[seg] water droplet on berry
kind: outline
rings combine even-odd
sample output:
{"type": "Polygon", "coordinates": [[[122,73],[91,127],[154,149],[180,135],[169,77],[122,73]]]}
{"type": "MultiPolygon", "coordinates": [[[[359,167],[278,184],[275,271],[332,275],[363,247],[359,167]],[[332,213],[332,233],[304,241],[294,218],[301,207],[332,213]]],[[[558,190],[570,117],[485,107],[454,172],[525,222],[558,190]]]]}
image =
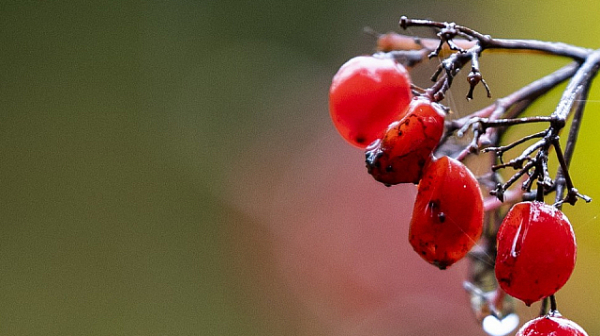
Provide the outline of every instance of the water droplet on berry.
{"type": "Polygon", "coordinates": [[[520,247],[520,242],[522,241],[522,237],[521,232],[523,225],[519,225],[517,231],[513,240],[510,255],[511,257],[515,258],[519,255],[520,247]]]}

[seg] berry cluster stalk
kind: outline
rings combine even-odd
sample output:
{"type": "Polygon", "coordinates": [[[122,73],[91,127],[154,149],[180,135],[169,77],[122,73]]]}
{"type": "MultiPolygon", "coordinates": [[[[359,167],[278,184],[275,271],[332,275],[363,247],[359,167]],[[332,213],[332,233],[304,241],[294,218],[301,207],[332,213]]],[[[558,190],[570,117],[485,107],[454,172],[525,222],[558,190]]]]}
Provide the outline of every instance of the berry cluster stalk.
{"type": "Polygon", "coordinates": [[[525,335],[538,330],[567,330],[569,335],[586,335],[582,328],[558,314],[555,294],[569,279],[575,266],[576,242],[572,226],[561,209],[564,203],[574,205],[579,198],[589,203],[592,199],[578,191],[569,170],[591,84],[600,69],[600,51],[561,43],[532,40],[498,39],[454,23],[400,18],[400,28],[423,27],[437,31],[437,39],[414,37],[392,33],[380,35],[370,30],[366,32],[377,37],[379,52],[372,56],[355,57],[342,66],[333,79],[330,89],[330,113],[335,126],[344,139],[365,151],[366,170],[375,180],[387,186],[406,183],[417,184],[417,193],[409,227],[409,242],[421,258],[443,271],[467,255],[471,261],[469,279],[463,286],[470,296],[472,309],[486,332],[497,335],[510,333],[519,323],[514,311],[514,297],[528,305],[541,300],[541,313],[545,318],[530,321],[516,335],[525,335]],[[480,58],[488,52],[531,53],[570,58],[573,62],[460,119],[449,120],[449,109],[441,104],[460,70],[469,69],[467,100],[473,99],[475,88],[481,84],[490,99],[491,90],[481,71],[480,58]],[[565,81],[569,81],[553,112],[523,117],[533,103],[565,81]],[[431,78],[433,83],[428,87],[418,87],[411,82],[408,69],[435,57],[443,57],[431,78]],[[476,178],[462,162],[469,156],[481,152],[489,153],[489,171],[476,178]],[[528,134],[509,143],[503,143],[503,136],[509,128],[531,124],[543,125],[543,130],[528,134]],[[490,317],[504,321],[510,326],[501,331],[489,331],[490,317]],[[556,156],[559,166],[556,174],[552,176],[548,160],[556,156]],[[559,136],[572,118],[564,148],[559,136]],[[546,196],[555,192],[555,200],[547,205],[546,196]],[[468,134],[472,137],[466,144],[457,140],[468,134]],[[514,154],[521,145],[523,150],[514,154]],[[488,196],[483,198],[482,189],[488,196]]]}
{"type": "MultiPolygon", "coordinates": [[[[486,311],[500,319],[513,311],[513,306],[501,289],[489,285],[489,276],[493,271],[493,264],[488,261],[496,256],[496,236],[503,216],[501,208],[504,204],[527,200],[545,201],[545,195],[555,192],[554,207],[558,209],[565,203],[573,205],[579,199],[589,202],[591,198],[580,193],[568,171],[576,144],[591,83],[600,68],[600,50],[589,49],[562,43],[532,40],[498,39],[454,23],[410,19],[403,16],[399,23],[401,28],[416,27],[426,27],[437,31],[437,39],[407,36],[395,33],[377,34],[369,30],[370,34],[377,36],[378,50],[389,55],[410,68],[433,57],[444,56],[432,78],[433,84],[428,88],[420,88],[413,85],[413,92],[437,102],[443,101],[446,93],[452,86],[454,78],[464,68],[470,69],[467,79],[470,87],[466,97],[471,101],[475,87],[481,83],[490,97],[491,91],[481,72],[479,58],[486,52],[525,52],[571,58],[573,62],[519,89],[484,108],[461,118],[446,122],[446,130],[435,153],[448,155],[462,161],[472,154],[486,151],[494,154],[490,163],[490,172],[480,178],[480,183],[495,199],[486,199],[484,204],[487,212],[485,228],[478,247],[471,252],[471,282],[465,283],[465,288],[471,295],[473,308],[486,311]],[[567,80],[569,81],[553,113],[529,117],[520,117],[536,100],[567,80]],[[527,135],[508,144],[501,144],[503,134],[510,127],[532,123],[544,123],[548,126],[542,131],[527,135]],[[552,151],[560,165],[555,177],[549,176],[548,161],[552,151]],[[523,151],[508,161],[504,161],[504,154],[523,144],[530,144],[523,151]],[[470,132],[473,138],[468,145],[459,148],[453,140],[454,137],[461,137],[470,132]],[[560,133],[572,117],[564,149],[560,141],[560,133]],[[510,168],[515,172],[504,182],[499,172],[510,168]],[[521,187],[513,187],[520,182],[521,187]]],[[[542,300],[541,315],[558,313],[556,299],[554,293],[542,300]]]]}

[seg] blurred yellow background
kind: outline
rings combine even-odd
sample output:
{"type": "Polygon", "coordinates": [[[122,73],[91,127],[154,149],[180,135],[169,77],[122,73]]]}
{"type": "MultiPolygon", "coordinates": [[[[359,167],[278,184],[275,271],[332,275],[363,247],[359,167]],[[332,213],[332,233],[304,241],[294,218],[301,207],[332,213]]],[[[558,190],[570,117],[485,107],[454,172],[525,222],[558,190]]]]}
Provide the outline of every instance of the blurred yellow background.
{"type": "MultiPolygon", "coordinates": [[[[0,8],[0,335],[484,335],[471,315],[461,284],[466,275],[466,261],[442,273],[421,261],[407,244],[406,229],[414,187],[384,188],[372,181],[363,168],[363,153],[343,143],[329,122],[327,95],[331,77],[348,58],[373,51],[374,40],[361,32],[366,25],[382,32],[396,29],[400,15],[456,22],[497,37],[553,40],[600,48],[600,3],[591,0],[571,4],[555,1],[255,1],[209,0],[201,1],[3,1],[0,8]]],[[[599,309],[600,215],[599,132],[600,95],[597,85],[592,88],[580,141],[573,162],[573,177],[580,191],[594,198],[594,202],[566,208],[579,240],[579,260],[573,277],[557,295],[561,312],[587,329],[590,335],[600,334],[599,309]]],[[[497,98],[560,66],[564,61],[539,57],[483,56],[481,70],[497,98]]],[[[459,88],[445,102],[459,114],[491,102],[476,90],[476,101],[467,105],[459,88]]],[[[536,114],[550,114],[559,96],[558,90],[536,105],[536,114]]],[[[538,308],[523,309],[525,316],[534,317],[538,308]]]]}

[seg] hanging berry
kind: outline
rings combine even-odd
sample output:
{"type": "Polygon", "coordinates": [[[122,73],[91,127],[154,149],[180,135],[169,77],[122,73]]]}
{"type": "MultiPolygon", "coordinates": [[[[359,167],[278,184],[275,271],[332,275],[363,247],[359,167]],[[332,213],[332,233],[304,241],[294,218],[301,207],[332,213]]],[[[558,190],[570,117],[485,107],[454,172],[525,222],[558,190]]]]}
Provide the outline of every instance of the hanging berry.
{"type": "Polygon", "coordinates": [[[376,180],[387,185],[392,185],[400,183],[418,183],[420,179],[425,165],[431,160],[432,152],[438,144],[444,129],[444,112],[440,105],[425,98],[418,97],[413,99],[408,108],[407,114],[401,119],[390,124],[383,138],[375,142],[367,148],[366,157],[366,163],[368,171],[376,180]]]}
{"type": "Polygon", "coordinates": [[[572,227],[567,218],[561,211],[554,207],[541,202],[521,202],[512,207],[500,226],[497,237],[497,254],[495,268],[496,277],[502,289],[509,294],[525,302],[528,306],[541,299],[552,295],[566,283],[574,269],[576,258],[576,244],[575,237],[572,227]]]}
{"type": "Polygon", "coordinates": [[[351,59],[342,66],[333,78],[329,93],[329,106],[331,118],[336,128],[345,140],[358,147],[364,148],[382,136],[390,123],[401,118],[405,113],[412,97],[410,77],[404,66],[390,58],[367,56],[360,56],[351,59]]]}
{"type": "Polygon", "coordinates": [[[541,335],[564,336],[588,336],[584,329],[574,322],[563,317],[557,312],[552,312],[548,315],[539,317],[524,324],[515,336],[530,336],[541,335]]]}
{"type": "Polygon", "coordinates": [[[484,211],[482,194],[477,181],[465,165],[449,157],[442,157],[426,167],[423,177],[419,185],[410,225],[409,240],[414,250],[425,260],[441,269],[445,269],[466,255],[479,239],[482,233],[484,211]]]}

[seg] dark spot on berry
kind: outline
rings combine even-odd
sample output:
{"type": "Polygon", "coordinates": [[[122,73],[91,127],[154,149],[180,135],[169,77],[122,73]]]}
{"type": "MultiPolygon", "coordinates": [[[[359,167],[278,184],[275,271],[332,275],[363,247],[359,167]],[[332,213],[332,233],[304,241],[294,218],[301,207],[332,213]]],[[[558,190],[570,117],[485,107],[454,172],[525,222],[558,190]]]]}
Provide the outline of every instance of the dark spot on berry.
{"type": "Polygon", "coordinates": [[[441,270],[445,270],[447,268],[448,264],[445,262],[439,260],[435,260],[431,263],[440,269],[441,270]]]}
{"type": "Polygon", "coordinates": [[[429,201],[428,205],[431,210],[436,210],[434,209],[438,208],[439,204],[439,200],[432,200],[430,201],[429,201]]]}
{"type": "Polygon", "coordinates": [[[394,170],[392,165],[388,165],[385,170],[389,173],[389,172],[393,172],[394,170]]]}
{"type": "Polygon", "coordinates": [[[357,136],[359,137],[355,137],[357,138],[355,139],[357,143],[361,144],[365,142],[367,140],[363,137],[361,136],[357,136]]]}
{"type": "Polygon", "coordinates": [[[512,280],[509,278],[499,278],[498,281],[502,283],[505,283],[507,287],[510,287],[511,285],[512,280]]]}
{"type": "Polygon", "coordinates": [[[398,136],[402,136],[403,134],[403,133],[400,129],[398,132],[398,136]]]}
{"type": "Polygon", "coordinates": [[[444,213],[442,212],[441,211],[438,215],[438,218],[441,223],[444,223],[446,218],[444,213]]]}

